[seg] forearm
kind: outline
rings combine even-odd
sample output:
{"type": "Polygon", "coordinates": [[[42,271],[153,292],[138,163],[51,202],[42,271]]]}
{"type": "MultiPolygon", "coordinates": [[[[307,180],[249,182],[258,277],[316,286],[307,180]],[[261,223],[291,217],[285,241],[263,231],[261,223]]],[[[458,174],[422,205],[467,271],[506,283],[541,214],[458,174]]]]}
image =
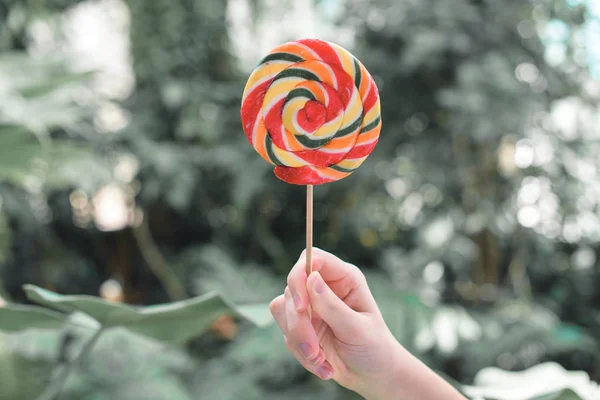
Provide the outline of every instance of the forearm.
{"type": "Polygon", "coordinates": [[[391,352],[390,356],[394,356],[399,361],[394,370],[384,377],[376,378],[369,382],[365,382],[357,392],[368,400],[466,400],[461,394],[448,383],[419,360],[399,345],[394,352],[391,352]]]}

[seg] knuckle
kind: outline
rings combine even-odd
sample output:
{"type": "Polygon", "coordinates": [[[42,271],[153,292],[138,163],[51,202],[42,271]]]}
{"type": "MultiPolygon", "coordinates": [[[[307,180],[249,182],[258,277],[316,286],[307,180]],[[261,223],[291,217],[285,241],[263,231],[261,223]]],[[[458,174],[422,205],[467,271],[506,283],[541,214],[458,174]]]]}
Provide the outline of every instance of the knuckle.
{"type": "Polygon", "coordinates": [[[284,338],[284,342],[286,346],[290,353],[291,353],[294,355],[296,355],[295,346],[296,348],[294,341],[289,338],[290,337],[285,336],[284,338]]]}
{"type": "Polygon", "coordinates": [[[299,323],[294,321],[288,321],[287,324],[288,331],[292,336],[297,335],[301,327],[299,323]]]}
{"type": "Polygon", "coordinates": [[[316,254],[322,255],[327,253],[326,251],[318,247],[313,246],[312,249],[313,253],[316,254]]]}
{"type": "Polygon", "coordinates": [[[312,260],[312,266],[316,269],[321,269],[323,265],[324,265],[326,260],[322,253],[317,251],[313,253],[312,260]]]}
{"type": "Polygon", "coordinates": [[[271,313],[273,314],[277,314],[281,305],[281,300],[282,300],[281,296],[278,296],[270,302],[269,307],[271,313]]]}
{"type": "Polygon", "coordinates": [[[285,345],[289,351],[293,353],[292,345],[290,339],[286,336],[284,336],[284,341],[285,345]]]}
{"type": "Polygon", "coordinates": [[[358,282],[362,283],[366,283],[366,278],[363,272],[356,266],[352,264],[348,263],[346,263],[347,267],[350,269],[352,274],[358,282]]]}

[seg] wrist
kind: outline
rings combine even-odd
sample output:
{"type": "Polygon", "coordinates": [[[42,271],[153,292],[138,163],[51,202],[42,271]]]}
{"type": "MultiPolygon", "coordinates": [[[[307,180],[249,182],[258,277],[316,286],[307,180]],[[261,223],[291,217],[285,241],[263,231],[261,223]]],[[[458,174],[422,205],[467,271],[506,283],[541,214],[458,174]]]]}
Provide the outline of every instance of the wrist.
{"type": "Polygon", "coordinates": [[[403,371],[406,367],[406,358],[411,355],[394,339],[389,347],[389,352],[388,352],[390,364],[390,368],[384,372],[375,375],[363,377],[358,388],[355,389],[356,392],[367,400],[385,400],[398,399],[400,394],[404,393],[405,389],[403,388],[405,379],[403,375],[403,371]]]}
{"type": "Polygon", "coordinates": [[[365,377],[356,392],[368,400],[437,400],[442,398],[448,400],[465,400],[465,398],[448,383],[394,340],[395,344],[390,350],[391,368],[385,373],[371,377],[365,377]]]}

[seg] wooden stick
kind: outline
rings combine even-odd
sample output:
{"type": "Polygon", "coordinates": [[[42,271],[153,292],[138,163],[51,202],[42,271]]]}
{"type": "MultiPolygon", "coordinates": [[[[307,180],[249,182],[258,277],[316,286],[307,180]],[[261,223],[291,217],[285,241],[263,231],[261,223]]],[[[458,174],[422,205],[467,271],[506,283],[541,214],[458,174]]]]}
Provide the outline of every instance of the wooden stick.
{"type": "MultiPolygon", "coordinates": [[[[307,187],[306,212],[306,269],[307,277],[311,274],[312,270],[312,256],[313,234],[313,185],[308,184],[307,187]]],[[[312,310],[310,304],[308,305],[307,312],[310,320],[312,321],[312,310]]]]}
{"type": "Polygon", "coordinates": [[[307,276],[311,274],[312,270],[312,256],[313,234],[313,185],[308,184],[307,187],[306,214],[306,268],[307,276]]]}

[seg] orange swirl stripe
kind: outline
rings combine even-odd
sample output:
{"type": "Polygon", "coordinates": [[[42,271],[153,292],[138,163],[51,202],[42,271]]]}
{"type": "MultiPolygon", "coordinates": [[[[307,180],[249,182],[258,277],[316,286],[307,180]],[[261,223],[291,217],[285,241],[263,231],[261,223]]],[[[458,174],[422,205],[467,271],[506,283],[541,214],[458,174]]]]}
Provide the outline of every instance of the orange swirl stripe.
{"type": "Polygon", "coordinates": [[[241,118],[244,132],[254,149],[268,162],[275,165],[275,176],[288,183],[303,185],[311,184],[315,185],[336,181],[349,175],[359,167],[376,146],[381,128],[380,103],[378,89],[372,77],[363,65],[345,49],[333,43],[315,39],[303,39],[278,46],[262,59],[249,78],[244,91],[241,110],[241,118]]]}

